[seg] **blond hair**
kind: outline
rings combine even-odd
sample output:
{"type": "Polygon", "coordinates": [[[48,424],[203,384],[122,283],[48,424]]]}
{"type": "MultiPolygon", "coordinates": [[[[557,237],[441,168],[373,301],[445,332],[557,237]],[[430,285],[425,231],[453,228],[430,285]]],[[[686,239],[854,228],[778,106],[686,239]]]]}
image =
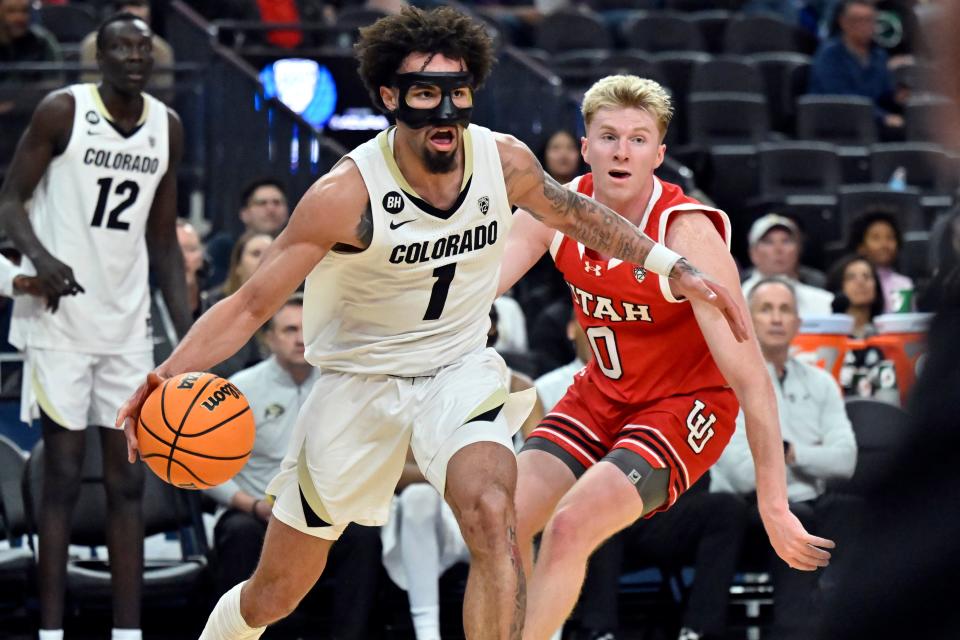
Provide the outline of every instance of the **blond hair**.
{"type": "Polygon", "coordinates": [[[614,75],[605,77],[594,83],[584,95],[581,112],[584,119],[585,127],[589,126],[593,118],[601,108],[634,108],[646,111],[656,120],[661,140],[665,135],[673,115],[673,109],[669,95],[662,85],[652,80],[632,75],[614,75]]]}

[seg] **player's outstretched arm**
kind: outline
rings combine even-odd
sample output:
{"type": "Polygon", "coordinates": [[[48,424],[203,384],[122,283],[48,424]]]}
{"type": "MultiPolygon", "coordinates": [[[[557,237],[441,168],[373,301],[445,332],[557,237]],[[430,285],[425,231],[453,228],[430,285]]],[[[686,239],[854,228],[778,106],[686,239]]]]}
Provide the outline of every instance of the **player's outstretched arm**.
{"type": "MultiPolygon", "coordinates": [[[[833,542],[810,534],[788,509],[784,456],[775,393],[756,339],[751,330],[749,340],[742,342],[734,340],[727,327],[728,321],[716,308],[699,300],[692,300],[693,308],[700,329],[721,372],[736,394],[744,413],[746,431],[754,463],[758,505],[765,528],[776,552],[791,567],[803,570],[814,570],[828,563],[833,542]]],[[[679,252],[697,251],[698,259],[722,284],[735,293],[736,304],[742,314],[746,315],[746,305],[740,290],[737,269],[720,235],[705,214],[687,212],[672,222],[665,241],[669,247],[679,252]]]]}
{"type": "Polygon", "coordinates": [[[182,154],[183,142],[183,129],[179,118],[173,110],[168,109],[169,151],[168,167],[157,188],[147,222],[146,239],[152,272],[168,308],[178,336],[183,337],[191,326],[191,316],[188,305],[184,264],[176,233],[177,172],[182,154]]]}
{"type": "Polygon", "coordinates": [[[71,267],[58,260],[41,244],[31,225],[25,204],[31,197],[53,158],[65,150],[71,134],[74,111],[74,99],[68,91],[62,90],[47,95],[33,113],[30,123],[21,137],[0,192],[0,223],[17,248],[34,264],[41,293],[45,297],[50,311],[56,311],[60,296],[80,293],[84,290],[76,280],[71,267]]]}
{"type": "Polygon", "coordinates": [[[691,299],[703,300],[723,311],[737,340],[745,340],[747,336],[746,322],[726,288],[703,275],[684,258],[654,241],[634,225],[611,209],[592,199],[565,188],[545,172],[534,154],[524,145],[513,137],[499,134],[498,145],[510,202],[528,211],[534,218],[597,251],[643,266],[648,270],[671,278],[678,293],[691,299]]]}
{"type": "Polygon", "coordinates": [[[218,303],[200,317],[167,360],[158,366],[118,412],[116,426],[124,426],[127,437],[129,458],[132,463],[136,458],[137,447],[135,426],[142,405],[151,390],[168,377],[191,371],[204,371],[233,354],[251,338],[256,330],[278,310],[335,243],[360,245],[369,225],[367,217],[363,215],[367,207],[367,193],[359,172],[350,160],[341,163],[312,186],[299,202],[287,226],[270,247],[256,272],[237,292],[218,303]]]}

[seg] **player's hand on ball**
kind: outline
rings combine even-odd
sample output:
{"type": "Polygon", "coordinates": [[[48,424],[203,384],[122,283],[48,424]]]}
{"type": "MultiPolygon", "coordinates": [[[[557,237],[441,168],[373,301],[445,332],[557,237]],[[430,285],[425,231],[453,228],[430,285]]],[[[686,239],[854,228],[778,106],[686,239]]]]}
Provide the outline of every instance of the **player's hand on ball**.
{"type": "Polygon", "coordinates": [[[749,337],[746,322],[739,306],[726,287],[709,279],[695,268],[685,259],[681,259],[676,264],[670,275],[671,287],[676,295],[680,295],[691,300],[699,300],[707,303],[718,309],[724,316],[738,342],[745,342],[749,337]]]}
{"type": "Polygon", "coordinates": [[[831,540],[815,536],[807,532],[802,524],[793,513],[786,509],[779,511],[769,511],[761,508],[761,517],[771,543],[778,556],[792,568],[805,571],[812,571],[828,565],[832,554],[826,550],[835,548],[835,543],[831,540]]]}
{"type": "Polygon", "coordinates": [[[145,380],[119,410],[115,424],[118,428],[122,426],[126,437],[128,453],[128,460],[131,464],[137,461],[139,450],[137,436],[137,425],[142,407],[147,398],[153,390],[163,383],[164,378],[154,372],[150,372],[145,380]]]}

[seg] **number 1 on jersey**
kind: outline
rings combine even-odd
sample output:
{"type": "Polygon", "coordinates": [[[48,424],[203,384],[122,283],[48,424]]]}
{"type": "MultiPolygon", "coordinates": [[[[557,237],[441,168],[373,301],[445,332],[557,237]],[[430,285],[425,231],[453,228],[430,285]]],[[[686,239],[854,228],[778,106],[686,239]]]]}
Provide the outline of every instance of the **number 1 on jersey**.
{"type": "Polygon", "coordinates": [[[423,320],[434,320],[439,319],[443,311],[451,283],[454,277],[456,266],[456,262],[433,269],[433,276],[437,279],[432,288],[430,299],[423,320]]]}

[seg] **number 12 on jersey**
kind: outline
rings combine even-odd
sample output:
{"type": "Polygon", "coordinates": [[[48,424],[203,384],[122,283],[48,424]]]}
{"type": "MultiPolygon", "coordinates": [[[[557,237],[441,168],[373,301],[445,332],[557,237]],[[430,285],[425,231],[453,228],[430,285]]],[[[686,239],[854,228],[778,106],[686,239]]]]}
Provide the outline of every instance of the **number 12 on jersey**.
{"type": "MultiPolygon", "coordinates": [[[[128,230],[130,226],[129,222],[120,220],[120,215],[134,204],[139,194],[139,185],[130,179],[119,183],[113,191],[117,196],[125,196],[125,198],[110,210],[105,227],[109,229],[128,230]]],[[[102,178],[96,181],[99,186],[99,193],[96,208],[91,223],[92,227],[102,227],[107,207],[107,201],[111,193],[113,178],[102,178]]]]}

